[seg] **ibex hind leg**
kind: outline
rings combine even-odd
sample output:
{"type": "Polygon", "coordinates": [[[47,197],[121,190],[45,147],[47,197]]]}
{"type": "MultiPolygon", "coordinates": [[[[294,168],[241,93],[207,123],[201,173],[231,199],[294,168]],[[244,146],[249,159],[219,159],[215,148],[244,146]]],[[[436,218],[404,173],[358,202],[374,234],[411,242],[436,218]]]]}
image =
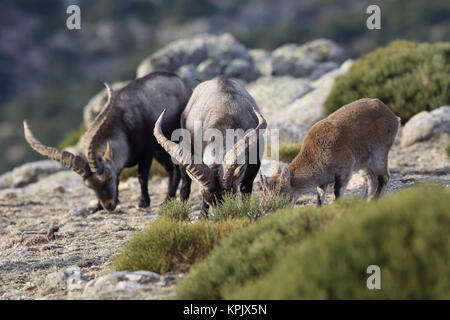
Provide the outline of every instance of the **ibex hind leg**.
{"type": "Polygon", "coordinates": [[[378,185],[377,175],[371,170],[370,169],[366,169],[362,172],[364,172],[365,188],[364,198],[368,199],[366,200],[371,200],[375,195],[378,185]]]}
{"type": "Polygon", "coordinates": [[[165,152],[155,152],[155,157],[160,164],[165,168],[169,176],[168,190],[167,192],[166,201],[175,197],[179,182],[181,178],[180,172],[176,165],[174,165],[169,154],[165,152]]]}
{"type": "Polygon", "coordinates": [[[148,191],[148,183],[150,168],[153,159],[153,155],[151,154],[146,157],[145,157],[143,161],[138,164],[138,179],[140,184],[141,190],[141,196],[139,204],[139,207],[146,208],[144,207],[149,207],[150,203],[150,199],[148,191]]]}

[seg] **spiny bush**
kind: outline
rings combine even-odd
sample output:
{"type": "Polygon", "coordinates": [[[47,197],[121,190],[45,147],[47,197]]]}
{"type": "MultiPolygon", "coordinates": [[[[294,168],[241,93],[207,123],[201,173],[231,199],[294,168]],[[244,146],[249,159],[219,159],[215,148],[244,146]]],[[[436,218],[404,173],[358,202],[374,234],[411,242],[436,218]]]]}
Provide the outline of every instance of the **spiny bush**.
{"type": "Polygon", "coordinates": [[[161,217],[150,224],[148,228],[135,234],[125,245],[121,252],[113,259],[113,266],[115,270],[120,271],[127,270],[131,271],[140,270],[147,270],[162,274],[169,272],[182,272],[188,270],[191,264],[207,255],[218,242],[223,238],[227,237],[233,232],[244,227],[249,223],[249,219],[237,219],[214,222],[203,220],[193,223],[182,221],[178,221],[165,217],[161,217]]]}
{"type": "Polygon", "coordinates": [[[415,114],[424,110],[428,111],[437,108],[450,102],[450,49],[450,43],[418,43],[406,41],[394,41],[386,47],[378,49],[359,58],[352,66],[347,74],[338,78],[335,83],[325,102],[325,109],[329,114],[346,104],[361,98],[379,98],[391,108],[393,112],[402,118],[404,123],[415,114]]]}
{"type": "Polygon", "coordinates": [[[191,205],[188,202],[184,201],[178,201],[174,199],[167,201],[163,204],[160,207],[158,213],[160,215],[168,218],[177,220],[181,221],[185,221],[189,219],[189,214],[191,213],[192,209],[191,205]]]}
{"type": "MultiPolygon", "coordinates": [[[[413,299],[450,299],[450,244],[448,230],[450,230],[450,190],[436,187],[423,187],[403,191],[362,208],[349,208],[349,212],[341,219],[327,228],[325,232],[318,233],[303,243],[296,243],[291,246],[270,272],[264,274],[256,281],[246,283],[244,287],[234,286],[225,297],[232,299],[413,299]],[[381,272],[381,290],[368,290],[367,285],[368,274],[367,267],[371,265],[379,265],[381,272]]],[[[194,266],[193,271],[199,270],[194,266]]]]}
{"type": "Polygon", "coordinates": [[[286,143],[280,144],[279,149],[279,160],[285,162],[289,163],[290,162],[296,157],[299,152],[301,148],[302,142],[296,142],[298,143],[291,142],[293,143],[286,143]]]}
{"type": "Polygon", "coordinates": [[[285,250],[289,244],[302,241],[341,214],[347,206],[345,201],[340,201],[333,206],[319,208],[311,207],[296,209],[285,209],[277,212],[266,218],[260,220],[221,242],[211,253],[208,257],[193,266],[188,274],[180,283],[177,290],[177,297],[181,299],[222,299],[231,288],[240,287],[245,283],[270,270],[274,262],[285,257],[285,250]]]}

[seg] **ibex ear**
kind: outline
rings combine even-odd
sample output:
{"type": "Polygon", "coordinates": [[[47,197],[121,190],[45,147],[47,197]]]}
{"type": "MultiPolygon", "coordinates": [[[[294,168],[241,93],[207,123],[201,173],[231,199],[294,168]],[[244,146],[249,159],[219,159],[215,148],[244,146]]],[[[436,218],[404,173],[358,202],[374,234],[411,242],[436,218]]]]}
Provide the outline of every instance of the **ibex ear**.
{"type": "Polygon", "coordinates": [[[104,158],[107,160],[112,160],[113,158],[113,152],[111,146],[110,148],[110,144],[108,140],[106,147],[105,153],[104,154],[104,158]]]}

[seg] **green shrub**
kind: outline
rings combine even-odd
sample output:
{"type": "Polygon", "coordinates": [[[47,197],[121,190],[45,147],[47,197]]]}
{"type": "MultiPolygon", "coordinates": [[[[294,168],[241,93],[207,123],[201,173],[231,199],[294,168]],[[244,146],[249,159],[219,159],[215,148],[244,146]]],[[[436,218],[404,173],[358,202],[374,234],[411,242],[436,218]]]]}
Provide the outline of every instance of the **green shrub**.
{"type": "Polygon", "coordinates": [[[450,159],[450,143],[449,143],[446,148],[446,152],[449,159],[450,159]]]}
{"type": "Polygon", "coordinates": [[[415,114],[424,110],[428,111],[449,103],[450,99],[450,43],[418,43],[406,41],[394,41],[386,47],[378,49],[359,58],[352,66],[347,74],[338,78],[335,83],[325,102],[326,113],[331,113],[346,104],[361,98],[378,98],[388,105],[392,110],[396,114],[405,122],[415,114]]]}
{"type": "Polygon", "coordinates": [[[178,201],[174,199],[167,201],[161,205],[159,209],[158,214],[164,217],[181,221],[184,221],[189,220],[189,214],[191,213],[192,209],[191,205],[188,202],[184,201],[178,201]]]}
{"type": "Polygon", "coordinates": [[[279,149],[279,160],[285,162],[289,163],[290,162],[296,157],[300,150],[302,143],[300,142],[296,143],[292,142],[293,143],[286,143],[280,144],[279,149]]]}
{"type": "Polygon", "coordinates": [[[327,224],[342,212],[346,207],[346,201],[341,201],[335,205],[320,208],[310,207],[294,209],[285,209],[274,213],[269,217],[260,220],[221,242],[211,253],[207,258],[192,267],[188,275],[182,280],[177,289],[177,297],[181,299],[222,299],[230,289],[242,286],[245,282],[255,278],[259,275],[270,270],[273,263],[284,256],[285,250],[290,243],[301,241],[327,224]]]}
{"type": "Polygon", "coordinates": [[[450,299],[450,243],[449,239],[450,221],[450,190],[441,188],[429,187],[409,189],[372,203],[363,208],[350,208],[348,213],[324,232],[318,233],[303,243],[295,243],[270,271],[254,282],[247,282],[244,287],[235,286],[225,298],[238,299],[418,299],[450,299]],[[381,290],[369,290],[366,285],[368,276],[366,268],[370,265],[379,265],[381,272],[381,290]]]}
{"type": "Polygon", "coordinates": [[[207,255],[218,242],[223,238],[227,237],[233,232],[244,227],[249,223],[249,219],[237,219],[214,222],[203,220],[192,223],[170,219],[165,217],[161,217],[150,224],[148,228],[135,234],[125,245],[121,252],[113,259],[113,268],[118,271],[127,270],[131,271],[140,270],[147,270],[162,274],[169,272],[182,272],[188,270],[191,264],[207,255]]]}
{"type": "Polygon", "coordinates": [[[60,150],[69,147],[73,146],[77,144],[79,140],[86,131],[86,127],[83,122],[78,129],[71,132],[57,145],[60,150]]]}

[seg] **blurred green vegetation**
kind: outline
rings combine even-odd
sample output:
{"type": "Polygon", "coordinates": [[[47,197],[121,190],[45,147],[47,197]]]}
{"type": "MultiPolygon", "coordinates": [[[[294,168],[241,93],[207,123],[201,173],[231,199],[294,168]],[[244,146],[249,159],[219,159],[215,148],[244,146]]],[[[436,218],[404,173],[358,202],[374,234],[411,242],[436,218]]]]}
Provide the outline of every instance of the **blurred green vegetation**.
{"type": "Polygon", "coordinates": [[[450,202],[450,190],[435,187],[403,191],[398,194],[390,196],[378,202],[372,203],[362,210],[350,209],[345,216],[322,232],[307,240],[303,245],[293,244],[288,248],[283,259],[279,259],[270,271],[251,283],[247,282],[244,287],[238,286],[231,288],[225,298],[232,299],[425,299],[450,299],[450,270],[448,263],[450,256],[450,243],[447,238],[450,225],[450,215],[448,209],[450,202]],[[381,290],[369,290],[366,285],[369,275],[366,268],[371,265],[380,266],[381,290]]]}
{"type": "Polygon", "coordinates": [[[450,102],[450,42],[433,44],[404,41],[394,41],[386,47],[380,48],[359,58],[352,66],[349,73],[338,78],[327,98],[325,105],[327,112],[331,113],[346,104],[361,98],[379,98],[391,108],[394,113],[402,118],[403,123],[410,119],[413,115],[421,111],[428,111],[437,108],[450,102]]]}
{"type": "Polygon", "coordinates": [[[449,299],[450,271],[448,264],[450,253],[450,244],[448,240],[450,191],[441,187],[423,186],[408,189],[368,204],[362,200],[343,199],[332,205],[318,208],[308,207],[282,210],[233,234],[230,238],[220,242],[205,259],[193,265],[188,274],[178,285],[176,298],[185,299],[449,299]],[[369,265],[378,265],[381,269],[381,290],[367,290],[366,281],[369,276],[366,271],[369,265]]]}

